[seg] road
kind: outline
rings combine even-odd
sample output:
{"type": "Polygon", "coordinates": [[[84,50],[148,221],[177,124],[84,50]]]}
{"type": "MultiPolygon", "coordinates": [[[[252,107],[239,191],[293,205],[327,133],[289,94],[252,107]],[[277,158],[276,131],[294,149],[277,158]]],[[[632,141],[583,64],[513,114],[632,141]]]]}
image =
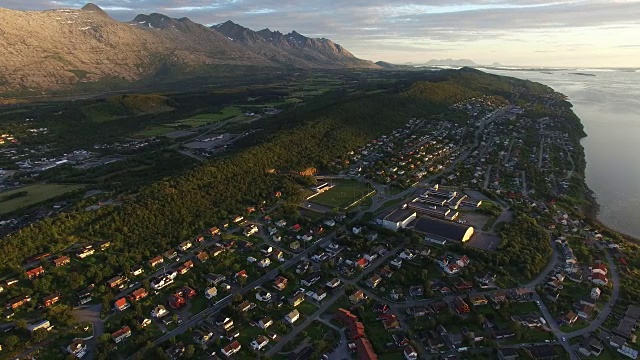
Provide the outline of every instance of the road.
{"type": "MultiPolygon", "coordinates": [[[[255,287],[260,286],[271,280],[278,275],[280,270],[284,270],[298,263],[303,258],[316,249],[332,240],[336,233],[332,233],[300,253],[296,255],[278,267],[272,270],[258,279],[242,288],[238,293],[243,295],[253,290],[255,287]]],[[[166,333],[154,341],[154,345],[158,345],[176,336],[185,332],[191,327],[195,325],[207,317],[219,311],[231,303],[233,296],[229,296],[219,301],[212,306],[191,317],[173,330],[166,333]]],[[[135,354],[127,359],[134,359],[135,354]]]]}

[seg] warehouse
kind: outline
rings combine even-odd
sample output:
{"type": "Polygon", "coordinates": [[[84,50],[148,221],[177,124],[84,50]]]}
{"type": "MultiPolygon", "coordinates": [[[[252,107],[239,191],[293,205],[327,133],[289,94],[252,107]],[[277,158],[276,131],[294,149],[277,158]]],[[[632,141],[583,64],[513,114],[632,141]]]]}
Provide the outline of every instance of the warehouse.
{"type": "Polygon", "coordinates": [[[443,238],[451,241],[460,242],[467,242],[472,236],[474,232],[474,228],[470,226],[460,224],[444,220],[441,220],[423,216],[416,220],[413,226],[415,231],[425,234],[425,239],[429,240],[432,238],[441,239],[443,238]]]}

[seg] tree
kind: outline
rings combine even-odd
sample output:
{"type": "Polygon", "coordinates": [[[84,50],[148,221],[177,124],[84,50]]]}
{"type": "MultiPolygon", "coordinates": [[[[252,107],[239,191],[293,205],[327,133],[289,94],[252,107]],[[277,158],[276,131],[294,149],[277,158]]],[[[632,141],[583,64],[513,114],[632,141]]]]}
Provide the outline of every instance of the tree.
{"type": "Polygon", "coordinates": [[[16,344],[17,345],[19,341],[19,338],[15,335],[11,335],[5,340],[4,344],[9,350],[13,350],[16,344]]]}
{"type": "Polygon", "coordinates": [[[186,347],[186,349],[184,355],[187,359],[192,359],[195,354],[195,348],[193,344],[191,344],[186,347]]]}

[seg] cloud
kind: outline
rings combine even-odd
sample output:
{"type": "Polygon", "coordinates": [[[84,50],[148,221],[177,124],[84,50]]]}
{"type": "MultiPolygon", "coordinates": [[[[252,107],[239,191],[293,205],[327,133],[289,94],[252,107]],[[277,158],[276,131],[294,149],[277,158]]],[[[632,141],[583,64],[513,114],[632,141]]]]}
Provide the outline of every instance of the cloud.
{"type": "MultiPolygon", "coordinates": [[[[447,57],[447,51],[495,51],[510,56],[517,52],[530,54],[544,60],[555,51],[561,51],[564,43],[567,50],[576,42],[571,37],[581,37],[579,41],[595,47],[624,49],[628,51],[638,48],[628,37],[635,31],[640,30],[640,0],[361,0],[102,0],[92,0],[120,21],[129,21],[139,13],[160,12],[172,17],[186,17],[203,24],[215,24],[230,20],[256,30],[267,28],[284,32],[294,30],[311,36],[330,37],[356,54],[397,53],[407,57],[413,52],[420,56],[447,57]]],[[[76,0],[0,0],[3,7],[22,10],[38,10],[62,7],[80,7],[84,4],[76,0]]]]}

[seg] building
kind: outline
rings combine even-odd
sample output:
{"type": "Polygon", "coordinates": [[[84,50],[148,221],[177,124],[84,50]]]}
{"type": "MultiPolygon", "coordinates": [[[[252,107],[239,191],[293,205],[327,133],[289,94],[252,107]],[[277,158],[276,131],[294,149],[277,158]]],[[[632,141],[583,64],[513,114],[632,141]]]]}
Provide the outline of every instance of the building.
{"type": "Polygon", "coordinates": [[[581,342],[578,349],[578,352],[586,356],[599,356],[602,352],[604,348],[602,342],[593,336],[586,336],[581,342]]]}
{"type": "Polygon", "coordinates": [[[241,350],[241,345],[239,341],[235,340],[234,341],[224,347],[221,351],[225,356],[229,357],[234,354],[241,350]]]}
{"type": "Polygon", "coordinates": [[[138,301],[148,296],[148,291],[143,288],[139,288],[135,290],[129,295],[129,299],[132,301],[138,301]]]}
{"type": "Polygon", "coordinates": [[[365,299],[366,297],[363,291],[359,289],[349,296],[349,299],[352,304],[356,304],[365,299]]]}
{"type": "Polygon", "coordinates": [[[361,322],[357,321],[353,321],[348,324],[348,332],[350,340],[354,341],[355,340],[361,338],[366,337],[364,325],[361,322]]]}
{"type": "Polygon", "coordinates": [[[285,289],[287,286],[288,280],[285,278],[281,276],[278,276],[274,281],[274,288],[275,288],[280,291],[285,289]]]}
{"type": "Polygon", "coordinates": [[[268,316],[262,319],[258,322],[258,326],[263,329],[266,329],[272,325],[273,325],[273,321],[270,316],[269,318],[268,316]]]}
{"type": "Polygon", "coordinates": [[[31,301],[31,297],[28,295],[24,295],[12,299],[7,303],[6,308],[9,309],[14,310],[22,306],[31,301]]]}
{"type": "Polygon", "coordinates": [[[458,296],[454,298],[452,302],[453,306],[457,313],[461,314],[462,313],[469,313],[470,309],[469,305],[460,297],[458,296]]]}
{"type": "Polygon", "coordinates": [[[121,312],[129,308],[130,306],[125,297],[123,297],[115,301],[114,306],[115,309],[121,312]]]}
{"type": "Polygon", "coordinates": [[[591,277],[591,280],[593,284],[601,286],[605,286],[608,284],[608,280],[606,276],[600,273],[593,273],[591,277]]]}
{"type": "Polygon", "coordinates": [[[209,300],[217,296],[217,288],[215,287],[207,287],[204,294],[205,296],[205,298],[209,300]]]}
{"type": "Polygon", "coordinates": [[[444,240],[458,242],[466,242],[471,238],[474,232],[474,228],[469,226],[464,225],[444,220],[441,220],[423,216],[416,220],[414,227],[414,230],[424,234],[427,241],[431,241],[432,239],[439,240],[444,240]]]}
{"type": "Polygon", "coordinates": [[[132,276],[136,276],[140,275],[144,273],[144,269],[142,266],[138,265],[131,267],[130,273],[132,276]]]}
{"type": "Polygon", "coordinates": [[[359,338],[354,342],[356,349],[358,360],[377,360],[378,358],[373,349],[373,347],[369,340],[365,338],[359,338]]]}
{"type": "Polygon", "coordinates": [[[368,279],[367,279],[366,283],[369,287],[374,288],[376,288],[382,280],[381,276],[377,274],[375,274],[368,279]]]}
{"type": "Polygon", "coordinates": [[[80,338],[75,338],[65,349],[68,353],[74,356],[79,359],[80,359],[86,355],[87,351],[87,346],[86,341],[80,338]]]}
{"type": "Polygon", "coordinates": [[[119,343],[125,339],[131,336],[131,330],[128,326],[124,326],[124,327],[117,331],[111,334],[112,339],[115,343],[119,343]]]}
{"type": "Polygon", "coordinates": [[[294,307],[296,307],[302,303],[305,299],[305,294],[301,291],[300,291],[296,293],[289,299],[289,303],[294,307]]]}
{"type": "Polygon", "coordinates": [[[592,288],[590,295],[591,298],[595,300],[599,299],[599,298],[601,294],[601,290],[597,287],[593,287],[595,288],[592,288]]]}
{"type": "Polygon", "coordinates": [[[406,209],[399,209],[392,212],[386,216],[382,220],[382,225],[386,228],[395,231],[405,228],[414,220],[416,219],[416,212],[412,210],[406,209]]]}
{"type": "Polygon", "coordinates": [[[262,335],[260,335],[250,343],[251,346],[254,350],[259,351],[263,349],[264,347],[268,345],[269,341],[269,340],[266,336],[262,335]]]}
{"type": "Polygon", "coordinates": [[[47,330],[51,328],[51,325],[49,321],[47,320],[43,320],[29,325],[26,329],[32,333],[36,331],[41,329],[45,329],[47,330]]]}
{"type": "Polygon", "coordinates": [[[122,276],[117,276],[112,278],[107,281],[107,285],[112,289],[119,287],[124,284],[127,280],[127,278],[122,276]]]}
{"type": "Polygon", "coordinates": [[[563,316],[560,320],[564,323],[568,325],[571,325],[575,323],[578,319],[578,315],[572,311],[569,311],[568,313],[563,316]]]}
{"type": "Polygon", "coordinates": [[[209,258],[209,255],[204,251],[200,251],[196,256],[197,259],[202,263],[206,262],[209,258]]]}
{"type": "Polygon", "coordinates": [[[293,310],[285,316],[284,321],[289,324],[293,324],[294,323],[299,319],[300,315],[300,314],[297,310],[293,310]]]}
{"type": "Polygon", "coordinates": [[[59,267],[64,266],[70,263],[71,259],[67,256],[61,256],[52,260],[52,262],[55,267],[59,267]]]}
{"type": "Polygon", "coordinates": [[[153,258],[149,261],[149,263],[152,268],[155,267],[160,264],[163,263],[164,260],[162,256],[157,256],[153,258]]]}
{"type": "Polygon", "coordinates": [[[46,272],[42,266],[39,266],[35,268],[29,270],[25,273],[28,279],[32,280],[40,276],[46,272]]]}
{"type": "Polygon", "coordinates": [[[60,300],[60,293],[55,293],[53,294],[48,296],[43,299],[43,304],[45,307],[49,307],[56,303],[60,300]]]}
{"type": "Polygon", "coordinates": [[[169,311],[162,305],[157,305],[151,312],[151,316],[155,318],[160,319],[165,316],[169,314],[169,311]]]}

